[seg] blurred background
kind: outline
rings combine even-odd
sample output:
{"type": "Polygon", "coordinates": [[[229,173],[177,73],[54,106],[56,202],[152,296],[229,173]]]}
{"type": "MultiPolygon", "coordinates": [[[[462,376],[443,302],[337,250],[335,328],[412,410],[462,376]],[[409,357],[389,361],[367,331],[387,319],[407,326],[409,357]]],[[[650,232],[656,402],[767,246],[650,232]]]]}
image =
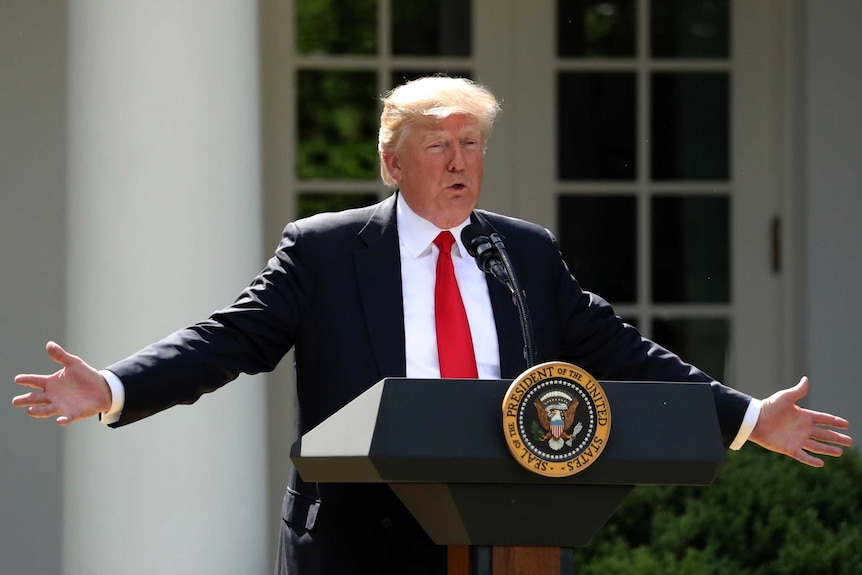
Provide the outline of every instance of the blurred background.
{"type": "Polygon", "coordinates": [[[855,354],[862,336],[862,226],[862,84],[857,55],[862,53],[862,4],[854,0],[541,0],[241,0],[58,1],[0,0],[0,376],[7,401],[0,417],[0,573],[271,573],[293,426],[292,357],[271,374],[243,378],[216,394],[117,431],[88,420],[64,429],[11,408],[15,373],[55,371],[44,353],[44,342],[54,339],[99,368],[229,303],[267,261],[286,222],[311,213],[373,203],[391,193],[378,180],[376,133],[380,95],[407,79],[437,73],[470,77],[490,87],[504,107],[489,146],[481,207],[539,222],[557,234],[569,266],[585,288],[605,296],[626,321],[723,381],[761,398],[811,375],[810,406],[862,423],[862,396],[855,354]]]}

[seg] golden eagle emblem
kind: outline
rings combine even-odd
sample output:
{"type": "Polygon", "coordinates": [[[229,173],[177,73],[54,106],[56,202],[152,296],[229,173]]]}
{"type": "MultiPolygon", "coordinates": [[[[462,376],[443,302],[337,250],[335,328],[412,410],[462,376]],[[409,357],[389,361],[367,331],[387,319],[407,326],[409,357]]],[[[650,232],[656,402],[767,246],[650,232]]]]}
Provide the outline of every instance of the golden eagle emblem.
{"type": "Polygon", "coordinates": [[[572,430],[575,420],[575,413],[580,402],[566,392],[554,391],[544,395],[533,403],[537,410],[539,424],[542,431],[537,435],[536,439],[541,442],[547,441],[549,447],[555,450],[560,450],[565,443],[571,446],[573,438],[581,431],[582,427],[580,423],[572,430]]]}
{"type": "Polygon", "coordinates": [[[513,381],[502,401],[502,427],[507,446],[516,461],[531,472],[548,477],[567,477],[584,470],[596,460],[607,445],[611,420],[607,397],[599,382],[582,369],[572,364],[563,362],[546,362],[530,368],[513,381]]]}

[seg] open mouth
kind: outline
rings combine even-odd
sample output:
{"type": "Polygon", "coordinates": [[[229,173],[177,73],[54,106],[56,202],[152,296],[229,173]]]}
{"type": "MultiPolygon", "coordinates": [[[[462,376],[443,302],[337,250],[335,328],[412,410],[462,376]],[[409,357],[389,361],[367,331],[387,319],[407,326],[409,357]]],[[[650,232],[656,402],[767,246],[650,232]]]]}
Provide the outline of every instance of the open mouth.
{"type": "Polygon", "coordinates": [[[465,184],[458,182],[460,183],[455,183],[449,186],[449,188],[454,190],[456,191],[460,191],[466,188],[465,184]]]}

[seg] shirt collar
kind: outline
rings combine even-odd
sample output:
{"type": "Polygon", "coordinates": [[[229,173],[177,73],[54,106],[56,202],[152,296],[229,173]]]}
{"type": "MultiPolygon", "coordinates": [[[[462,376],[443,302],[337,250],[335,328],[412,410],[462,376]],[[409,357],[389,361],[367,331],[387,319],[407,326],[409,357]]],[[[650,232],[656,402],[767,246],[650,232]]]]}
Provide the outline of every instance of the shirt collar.
{"type": "MultiPolygon", "coordinates": [[[[415,213],[399,193],[397,197],[396,217],[399,241],[410,258],[416,259],[430,254],[433,241],[442,230],[430,222],[415,213]]],[[[462,230],[470,223],[469,215],[465,221],[453,228],[449,229],[455,238],[455,244],[458,250],[453,250],[452,254],[462,258],[467,253],[462,243],[460,235],[462,230]]]]}

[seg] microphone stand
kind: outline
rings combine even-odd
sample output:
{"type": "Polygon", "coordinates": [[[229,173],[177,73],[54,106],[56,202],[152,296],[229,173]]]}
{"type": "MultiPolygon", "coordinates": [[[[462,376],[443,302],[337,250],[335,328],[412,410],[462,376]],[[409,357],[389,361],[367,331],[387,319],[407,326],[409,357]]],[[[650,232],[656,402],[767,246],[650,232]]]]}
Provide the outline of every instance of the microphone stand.
{"type": "Polygon", "coordinates": [[[508,276],[508,282],[504,282],[512,294],[514,304],[518,311],[524,344],[524,358],[528,369],[536,365],[536,349],[532,325],[526,301],[526,296],[519,283],[509,256],[500,236],[496,233],[491,233],[489,237],[501,260],[508,276]]]}

